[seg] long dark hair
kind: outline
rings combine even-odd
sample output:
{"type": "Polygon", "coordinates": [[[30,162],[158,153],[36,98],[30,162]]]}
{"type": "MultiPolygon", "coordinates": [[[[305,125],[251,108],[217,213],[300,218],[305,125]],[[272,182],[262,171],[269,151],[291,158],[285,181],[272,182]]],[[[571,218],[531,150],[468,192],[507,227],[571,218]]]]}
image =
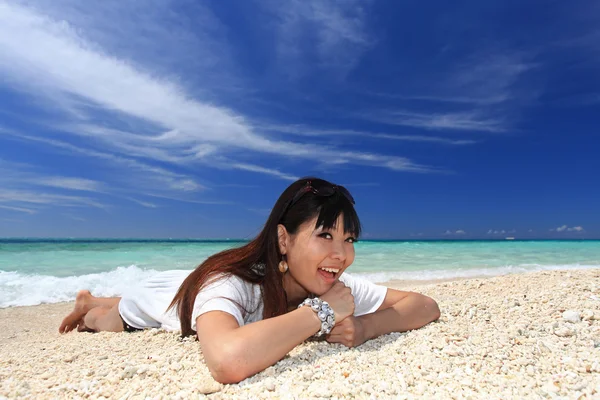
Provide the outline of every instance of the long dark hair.
{"type": "Polygon", "coordinates": [[[264,306],[263,319],[284,314],[287,310],[286,297],[282,281],[283,276],[278,267],[281,257],[278,244],[277,225],[282,224],[290,234],[295,234],[302,224],[318,216],[316,226],[331,229],[335,227],[339,215],[343,214],[344,232],[359,237],[361,230],[360,221],[352,203],[348,198],[337,191],[332,196],[321,196],[309,191],[292,204],[290,204],[294,198],[306,185],[307,181],[334,186],[328,182],[317,178],[307,177],[292,183],[281,195],[275,204],[262,230],[255,239],[243,246],[221,252],[211,256],[196,268],[183,282],[168,309],[176,307],[181,324],[182,336],[195,335],[191,327],[191,318],[194,304],[197,294],[211,277],[221,274],[225,276],[229,274],[235,275],[248,282],[261,285],[262,297],[264,306]],[[263,264],[263,269],[255,266],[263,264]]]}

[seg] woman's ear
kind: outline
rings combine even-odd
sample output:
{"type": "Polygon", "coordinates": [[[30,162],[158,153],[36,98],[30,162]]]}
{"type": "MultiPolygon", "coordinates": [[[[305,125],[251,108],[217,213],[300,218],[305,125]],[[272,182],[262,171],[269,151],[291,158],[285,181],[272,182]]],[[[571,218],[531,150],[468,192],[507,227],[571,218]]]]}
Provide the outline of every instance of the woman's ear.
{"type": "Polygon", "coordinates": [[[288,236],[287,229],[281,224],[279,224],[277,228],[278,232],[278,242],[280,254],[285,255],[287,252],[287,248],[288,236]]]}

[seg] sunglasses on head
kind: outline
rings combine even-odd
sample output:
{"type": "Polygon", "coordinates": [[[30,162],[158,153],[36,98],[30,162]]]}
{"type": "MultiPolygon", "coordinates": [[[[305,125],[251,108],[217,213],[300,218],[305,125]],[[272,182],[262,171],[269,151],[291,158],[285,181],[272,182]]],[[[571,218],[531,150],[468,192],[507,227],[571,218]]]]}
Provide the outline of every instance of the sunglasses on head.
{"type": "Polygon", "coordinates": [[[330,183],[323,181],[316,181],[308,180],[302,188],[296,193],[287,207],[287,209],[291,208],[296,202],[300,200],[304,194],[310,192],[314,194],[319,197],[329,197],[337,193],[344,195],[348,201],[350,201],[354,206],[355,201],[351,194],[345,187],[338,185],[334,185],[330,183]]]}

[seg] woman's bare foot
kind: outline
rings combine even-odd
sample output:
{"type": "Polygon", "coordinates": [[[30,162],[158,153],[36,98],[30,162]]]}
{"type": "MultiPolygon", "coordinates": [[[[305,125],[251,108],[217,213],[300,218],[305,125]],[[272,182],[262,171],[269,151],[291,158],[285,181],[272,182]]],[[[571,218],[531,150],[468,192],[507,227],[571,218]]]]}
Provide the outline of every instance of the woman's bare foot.
{"type": "Polygon", "coordinates": [[[74,309],[69,315],[63,319],[59,328],[59,333],[66,333],[71,331],[75,329],[80,325],[84,327],[83,318],[86,314],[91,308],[93,297],[88,290],[82,290],[77,293],[74,309]]]}

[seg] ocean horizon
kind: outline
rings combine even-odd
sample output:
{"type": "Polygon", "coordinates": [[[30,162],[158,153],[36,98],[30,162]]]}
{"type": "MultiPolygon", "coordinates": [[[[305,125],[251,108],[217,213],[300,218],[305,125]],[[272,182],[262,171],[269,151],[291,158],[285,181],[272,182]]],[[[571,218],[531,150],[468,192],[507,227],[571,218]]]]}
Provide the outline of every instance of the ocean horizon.
{"type": "MultiPolygon", "coordinates": [[[[118,296],[137,282],[161,271],[172,269],[192,270],[212,254],[247,243],[249,239],[137,238],[0,238],[0,308],[72,301],[79,289],[89,289],[97,296],[118,296]]],[[[600,268],[600,239],[573,239],[567,240],[545,239],[454,239],[363,239],[355,245],[356,259],[346,272],[380,283],[392,280],[427,280],[469,278],[546,270],[600,268]]]]}

